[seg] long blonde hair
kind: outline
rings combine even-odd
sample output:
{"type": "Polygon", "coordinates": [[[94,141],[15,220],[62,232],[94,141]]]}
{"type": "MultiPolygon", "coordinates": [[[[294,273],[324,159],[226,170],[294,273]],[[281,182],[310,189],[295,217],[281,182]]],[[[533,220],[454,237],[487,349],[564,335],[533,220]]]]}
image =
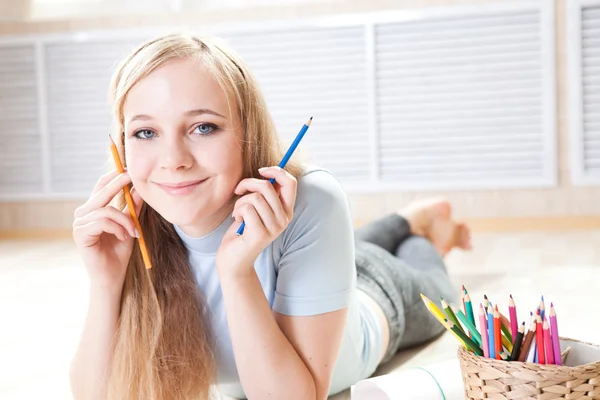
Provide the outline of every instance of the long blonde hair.
{"type": "MultiPolygon", "coordinates": [[[[154,268],[145,270],[137,240],[130,259],[123,288],[120,312],[106,396],[109,400],[172,400],[205,399],[209,397],[210,387],[216,376],[216,360],[214,355],[209,313],[204,300],[195,283],[187,257],[187,251],[172,225],[145,203],[139,219],[154,268]]],[[[122,61],[113,75],[111,86],[114,119],[119,152],[124,161],[123,106],[128,92],[137,82],[170,60],[188,58],[199,60],[217,80],[233,106],[243,132],[242,147],[244,163],[244,177],[259,177],[257,171],[259,167],[276,165],[283,156],[275,129],[257,82],[241,58],[217,39],[173,34],[151,40],[141,45],[122,61]]],[[[301,173],[303,167],[290,162],[285,168],[297,178],[301,173]]],[[[120,207],[125,207],[122,195],[117,201],[120,207]]]]}

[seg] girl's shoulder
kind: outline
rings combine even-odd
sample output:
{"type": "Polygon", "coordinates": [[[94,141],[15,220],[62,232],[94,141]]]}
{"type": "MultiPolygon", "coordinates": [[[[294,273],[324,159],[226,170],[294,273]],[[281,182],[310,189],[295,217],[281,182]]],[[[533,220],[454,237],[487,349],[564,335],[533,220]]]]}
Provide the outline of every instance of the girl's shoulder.
{"type": "Polygon", "coordinates": [[[298,177],[297,192],[295,207],[295,211],[300,211],[305,208],[317,208],[321,209],[330,207],[343,206],[347,205],[348,199],[342,185],[332,172],[324,168],[315,165],[311,165],[306,167],[303,173],[298,177]]]}

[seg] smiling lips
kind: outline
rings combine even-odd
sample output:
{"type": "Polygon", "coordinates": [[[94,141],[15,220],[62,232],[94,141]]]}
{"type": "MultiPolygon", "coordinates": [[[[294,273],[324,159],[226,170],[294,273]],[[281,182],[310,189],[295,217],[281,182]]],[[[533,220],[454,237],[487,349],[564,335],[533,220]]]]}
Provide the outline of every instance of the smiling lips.
{"type": "Polygon", "coordinates": [[[191,193],[201,184],[205,182],[208,178],[200,180],[190,181],[175,183],[154,183],[159,187],[167,193],[171,195],[179,196],[183,196],[187,195],[191,193]]]}

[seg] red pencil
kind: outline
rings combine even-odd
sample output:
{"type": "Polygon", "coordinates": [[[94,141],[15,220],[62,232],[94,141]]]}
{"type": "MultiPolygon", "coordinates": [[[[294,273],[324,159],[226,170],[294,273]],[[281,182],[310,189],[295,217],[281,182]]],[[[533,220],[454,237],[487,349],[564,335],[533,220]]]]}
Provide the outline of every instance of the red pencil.
{"type": "Polygon", "coordinates": [[[544,341],[546,356],[546,360],[547,364],[554,364],[553,345],[550,332],[550,326],[547,320],[546,319],[543,323],[543,329],[544,341]]]}
{"type": "Polygon", "coordinates": [[[465,298],[466,290],[464,285],[462,285],[461,297],[463,308],[464,314],[467,315],[467,312],[465,302],[465,298]]]}
{"type": "Polygon", "coordinates": [[[538,309],[538,313],[536,317],[536,340],[538,360],[538,364],[545,364],[545,357],[544,342],[543,331],[542,320],[538,309]]]}
{"type": "Polygon", "coordinates": [[[495,338],[494,342],[496,359],[498,360],[502,359],[500,354],[502,350],[501,331],[501,326],[500,315],[498,310],[498,306],[496,305],[493,315],[494,321],[494,334],[495,338]]]}

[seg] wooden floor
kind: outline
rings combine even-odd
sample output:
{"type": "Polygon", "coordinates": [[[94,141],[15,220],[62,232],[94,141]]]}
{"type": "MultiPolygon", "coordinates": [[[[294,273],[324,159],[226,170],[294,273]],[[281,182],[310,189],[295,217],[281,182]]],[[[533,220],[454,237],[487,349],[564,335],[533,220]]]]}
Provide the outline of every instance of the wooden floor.
{"type": "MultiPolygon", "coordinates": [[[[68,382],[68,366],[76,346],[87,305],[87,276],[80,264],[75,248],[68,240],[44,241],[0,241],[0,399],[15,400],[49,399],[66,400],[71,399],[68,382]]],[[[464,283],[476,302],[480,302],[485,292],[493,302],[506,309],[508,295],[513,294],[522,317],[538,303],[542,294],[548,302],[554,302],[559,319],[561,335],[600,344],[600,320],[597,316],[597,303],[600,290],[600,231],[576,231],[564,233],[551,232],[477,234],[473,237],[475,250],[470,253],[452,252],[446,261],[457,290],[464,283]]],[[[446,335],[432,343],[400,354],[392,361],[378,370],[380,374],[455,357],[456,345],[452,336],[446,335]]],[[[346,391],[332,398],[336,400],[350,399],[346,391]]]]}

